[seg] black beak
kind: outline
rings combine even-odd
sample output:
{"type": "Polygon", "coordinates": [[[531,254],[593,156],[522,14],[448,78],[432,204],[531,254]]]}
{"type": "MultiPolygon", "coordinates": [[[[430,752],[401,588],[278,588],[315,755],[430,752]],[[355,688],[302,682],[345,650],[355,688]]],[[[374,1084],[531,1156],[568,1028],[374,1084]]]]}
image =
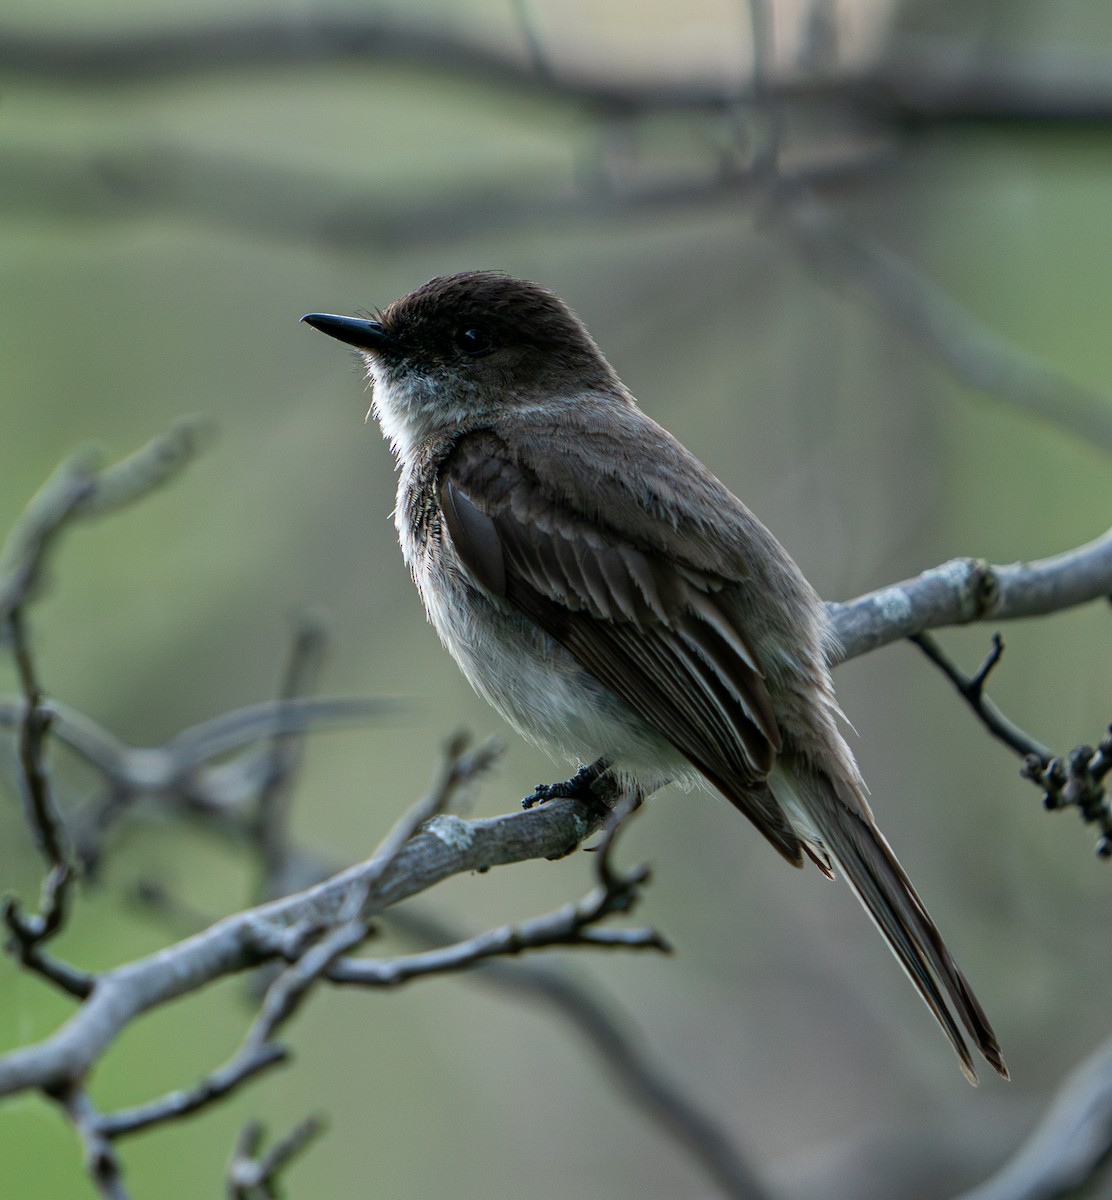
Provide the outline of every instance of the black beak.
{"type": "Polygon", "coordinates": [[[301,321],[320,331],[341,341],[365,351],[387,350],[398,347],[399,343],[395,337],[388,332],[380,322],[328,314],[315,313],[302,316],[301,321]]]}

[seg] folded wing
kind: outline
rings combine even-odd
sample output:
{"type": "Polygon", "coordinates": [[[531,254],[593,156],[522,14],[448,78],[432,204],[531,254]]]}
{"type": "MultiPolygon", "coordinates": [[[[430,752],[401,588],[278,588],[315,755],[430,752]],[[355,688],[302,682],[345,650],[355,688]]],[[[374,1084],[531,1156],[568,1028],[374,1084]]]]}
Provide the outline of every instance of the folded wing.
{"type": "Polygon", "coordinates": [[[720,601],[724,580],[645,545],[637,545],[606,526],[604,514],[589,521],[543,488],[526,467],[514,461],[500,440],[485,432],[463,438],[441,468],[438,497],[449,537],[475,581],[532,620],[682,753],[735,803],[790,862],[802,864],[801,843],[765,784],[782,740],[762,668],[731,610],[720,601]]]}

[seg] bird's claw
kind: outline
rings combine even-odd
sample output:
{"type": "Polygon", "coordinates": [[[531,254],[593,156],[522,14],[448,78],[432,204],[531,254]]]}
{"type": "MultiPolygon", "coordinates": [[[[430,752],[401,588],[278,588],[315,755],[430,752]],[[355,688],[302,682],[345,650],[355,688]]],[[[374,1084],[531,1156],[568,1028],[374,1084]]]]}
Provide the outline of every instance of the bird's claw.
{"type": "Polygon", "coordinates": [[[572,798],[585,800],[596,799],[592,790],[592,785],[599,776],[599,772],[595,764],[581,766],[571,778],[551,784],[538,784],[530,794],[522,799],[521,804],[524,809],[529,809],[537,804],[556,799],[572,798]]]}

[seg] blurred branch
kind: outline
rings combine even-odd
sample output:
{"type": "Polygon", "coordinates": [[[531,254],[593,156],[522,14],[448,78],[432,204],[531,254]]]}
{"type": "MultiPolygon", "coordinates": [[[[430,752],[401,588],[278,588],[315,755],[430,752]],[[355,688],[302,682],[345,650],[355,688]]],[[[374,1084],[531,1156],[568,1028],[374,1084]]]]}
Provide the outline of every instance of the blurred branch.
{"type": "Polygon", "coordinates": [[[1090,129],[1112,122],[1112,63],[1104,52],[1086,43],[1055,44],[1051,41],[1024,48],[1011,44],[1007,50],[987,50],[972,39],[920,35],[899,37],[881,74],[909,125],[921,127],[961,124],[1036,128],[1054,124],[1090,129]]]}
{"type": "Polygon", "coordinates": [[[735,79],[626,80],[568,57],[557,70],[525,6],[518,4],[518,36],[483,42],[461,26],[422,24],[382,13],[356,19],[312,14],[187,27],[80,34],[0,32],[0,70],[68,85],[117,85],[215,71],[269,70],[335,61],[397,64],[481,82],[488,89],[527,91],[585,106],[593,117],[631,122],[661,112],[688,109],[727,123],[737,138],[740,111],[765,124],[747,161],[710,162],[686,178],[668,172],[648,181],[595,171],[593,188],[540,177],[532,186],[502,179],[476,189],[389,203],[373,195],[354,198],[339,180],[331,191],[318,177],[161,147],[72,157],[10,150],[5,165],[25,186],[5,193],[7,205],[71,217],[75,209],[109,219],[146,211],[173,211],[247,232],[289,240],[309,236],[346,251],[472,236],[478,232],[714,204],[767,196],[775,182],[781,226],[826,277],[849,289],[944,364],[963,386],[1007,401],[1106,450],[1112,450],[1112,398],[1076,383],[993,330],[898,256],[853,233],[801,188],[847,178],[861,179],[905,144],[909,129],[973,121],[1009,124],[1024,131],[1050,120],[1070,124],[1112,123],[1110,63],[1086,48],[993,56],[954,40],[903,39],[875,66],[851,72],[831,61],[825,74],[775,70],[769,0],[747,0],[753,65],[735,79]],[[782,160],[786,130],[808,127],[808,120],[787,121],[788,107],[806,105],[843,129],[788,169],[782,160]]]}
{"type": "Polygon", "coordinates": [[[199,451],[207,424],[195,418],[181,418],[166,432],[116,464],[100,470],[96,469],[96,455],[88,450],[77,453],[61,465],[28,504],[0,550],[0,624],[7,623],[13,611],[31,599],[40,582],[54,541],[74,519],[102,515],[129,503],[172,480],[199,451]]]}
{"type": "Polygon", "coordinates": [[[841,646],[835,662],[845,661],[907,637],[945,626],[1043,616],[1112,595],[1112,529],[1085,545],[1050,558],[995,567],[979,559],[955,559],[928,570],[913,579],[890,585],[851,601],[827,604],[841,646]]]}
{"type": "Polygon", "coordinates": [[[1112,397],[1073,382],[1035,355],[1008,341],[907,262],[868,238],[858,236],[827,207],[802,188],[785,189],[785,203],[775,210],[781,223],[813,266],[837,286],[845,285],[881,319],[897,328],[946,366],[957,381],[969,389],[996,397],[1105,451],[1112,452],[1112,397]]]}
{"type": "Polygon", "coordinates": [[[91,985],[89,976],[44,954],[43,945],[63,929],[76,872],[70,853],[70,840],[51,790],[45,755],[46,736],[55,722],[55,711],[47,704],[35,668],[26,625],[26,610],[41,586],[51,551],[62,531],[75,519],[107,513],[145,494],[169,480],[196,452],[200,426],[196,421],[181,420],[167,432],[113,466],[97,471],[89,451],[73,456],[60,466],[32,499],[15,524],[0,551],[0,635],[10,641],[24,697],[11,705],[11,719],[19,731],[20,782],[30,831],[48,866],[37,915],[27,916],[14,896],[4,897],[2,908],[3,920],[11,936],[8,945],[24,965],[76,997],[88,996],[91,985]]]}
{"type": "MultiPolygon", "coordinates": [[[[589,1046],[593,1059],[605,1067],[618,1087],[702,1166],[724,1195],[740,1200],[769,1200],[770,1194],[735,1144],[733,1133],[729,1133],[653,1063],[646,1047],[630,1032],[628,1019],[614,1017],[586,986],[556,967],[522,962],[486,961],[464,977],[470,981],[547,1005],[571,1025],[589,1046]]],[[[390,915],[388,923],[406,936],[437,945],[459,943],[461,936],[438,918],[407,907],[390,915]]]]}
{"type": "MultiPolygon", "coordinates": [[[[633,213],[667,214],[756,203],[827,283],[844,289],[942,364],[963,387],[1004,401],[1105,451],[1112,451],[1112,397],[1078,383],[998,333],[898,255],[855,233],[815,197],[819,190],[850,179],[860,182],[893,156],[892,146],[850,138],[836,155],[803,156],[790,167],[777,160],[781,146],[778,102],[765,96],[761,106],[769,115],[769,128],[752,162],[708,163],[687,174],[668,172],[643,178],[628,170],[607,171],[603,186],[584,186],[543,175],[532,182],[517,178],[394,201],[372,194],[352,196],[337,183],[275,167],[160,147],[53,157],[38,151],[20,160],[16,150],[7,155],[7,171],[32,182],[28,188],[8,193],[0,204],[69,217],[76,206],[87,216],[113,220],[149,212],[171,212],[250,235],[300,241],[309,239],[353,253],[370,249],[463,240],[491,231],[623,218],[633,213]]],[[[0,613],[3,609],[3,580],[0,576],[0,613]]]]}
{"type": "MultiPolygon", "coordinates": [[[[249,831],[259,847],[262,870],[262,895],[276,896],[295,889],[281,887],[280,881],[285,877],[291,853],[289,841],[289,813],[293,787],[305,742],[299,731],[274,732],[264,770],[264,782],[258,793],[249,831]]],[[[324,662],[327,640],[324,623],[316,615],[305,612],[300,615],[279,695],[279,702],[292,701],[314,690],[324,662]]]]}
{"type": "Polygon", "coordinates": [[[100,1195],[107,1200],[128,1200],[129,1194],[124,1184],[122,1167],[114,1148],[100,1128],[101,1117],[80,1080],[76,1080],[56,1089],[48,1089],[48,1093],[58,1102],[76,1131],[83,1147],[86,1171],[100,1195]]]}
{"type": "MultiPolygon", "coordinates": [[[[179,732],[160,747],[132,747],[86,715],[58,701],[51,701],[51,733],[58,744],[66,746],[102,775],[107,786],[103,797],[93,799],[69,818],[78,855],[86,869],[95,868],[109,833],[133,804],[142,797],[163,797],[179,808],[214,821],[226,820],[246,837],[249,833],[241,817],[289,766],[284,756],[276,756],[273,744],[253,749],[253,744],[269,739],[285,739],[309,733],[347,728],[394,709],[388,700],[353,697],[301,697],[263,702],[233,710],[179,732]],[[212,760],[237,751],[235,758],[217,764],[212,760]]],[[[0,694],[0,728],[19,726],[20,701],[0,694]]]]}
{"type": "Polygon", "coordinates": [[[1107,1194],[1094,1190],[1102,1179],[1106,1187],[1112,1158],[1112,1040],[1101,1047],[1065,1080],[1039,1125],[1012,1159],[989,1179],[953,1200],[1064,1200],[1085,1195],[1107,1194]]]}
{"type": "MultiPolygon", "coordinates": [[[[619,79],[610,69],[562,61],[558,73],[528,36],[500,43],[475,37],[462,25],[409,21],[385,12],[352,17],[293,11],[287,15],[166,28],[122,28],[110,33],[0,31],[0,68],[6,75],[72,87],[125,86],[215,73],[297,71],[321,64],[400,64],[512,91],[572,101],[604,111],[640,112],[721,108],[747,96],[749,79],[619,79]]],[[[764,89],[786,100],[807,100],[824,110],[838,103],[872,120],[919,126],[974,122],[1023,127],[1036,123],[1102,124],[1112,122],[1112,76],[1107,59],[1080,45],[1052,52],[972,54],[966,41],[919,38],[898,41],[892,59],[852,73],[840,68],[827,75],[769,79],[764,89]]]]}
{"type": "MultiPolygon", "coordinates": [[[[352,186],[349,180],[233,156],[156,143],[61,153],[44,149],[10,149],[5,156],[5,174],[22,182],[0,193],[0,213],[71,220],[76,213],[86,220],[123,221],[150,214],[165,214],[235,231],[252,239],[273,238],[285,245],[305,244],[352,253],[451,243],[487,233],[622,218],[631,213],[666,214],[736,204],[764,186],[764,179],[743,163],[723,170],[714,156],[687,172],[650,172],[647,179],[617,168],[574,180],[560,169],[438,188],[398,200],[352,186]]],[[[848,140],[835,156],[825,151],[781,167],[779,178],[822,186],[865,180],[892,157],[892,147],[874,140],[848,140]]]]}

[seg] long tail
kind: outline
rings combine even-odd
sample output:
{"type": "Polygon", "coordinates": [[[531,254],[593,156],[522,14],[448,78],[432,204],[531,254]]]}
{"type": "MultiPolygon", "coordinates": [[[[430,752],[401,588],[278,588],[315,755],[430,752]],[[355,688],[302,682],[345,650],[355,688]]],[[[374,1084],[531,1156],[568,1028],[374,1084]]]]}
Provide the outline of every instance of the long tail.
{"type": "Polygon", "coordinates": [[[985,1060],[1005,1079],[1009,1075],[996,1037],[983,1010],[904,871],[872,817],[861,783],[836,779],[796,758],[792,766],[782,760],[769,782],[819,866],[824,855],[841,871],[950,1041],[967,1079],[976,1085],[977,1079],[970,1053],[954,1013],[985,1060]]]}

